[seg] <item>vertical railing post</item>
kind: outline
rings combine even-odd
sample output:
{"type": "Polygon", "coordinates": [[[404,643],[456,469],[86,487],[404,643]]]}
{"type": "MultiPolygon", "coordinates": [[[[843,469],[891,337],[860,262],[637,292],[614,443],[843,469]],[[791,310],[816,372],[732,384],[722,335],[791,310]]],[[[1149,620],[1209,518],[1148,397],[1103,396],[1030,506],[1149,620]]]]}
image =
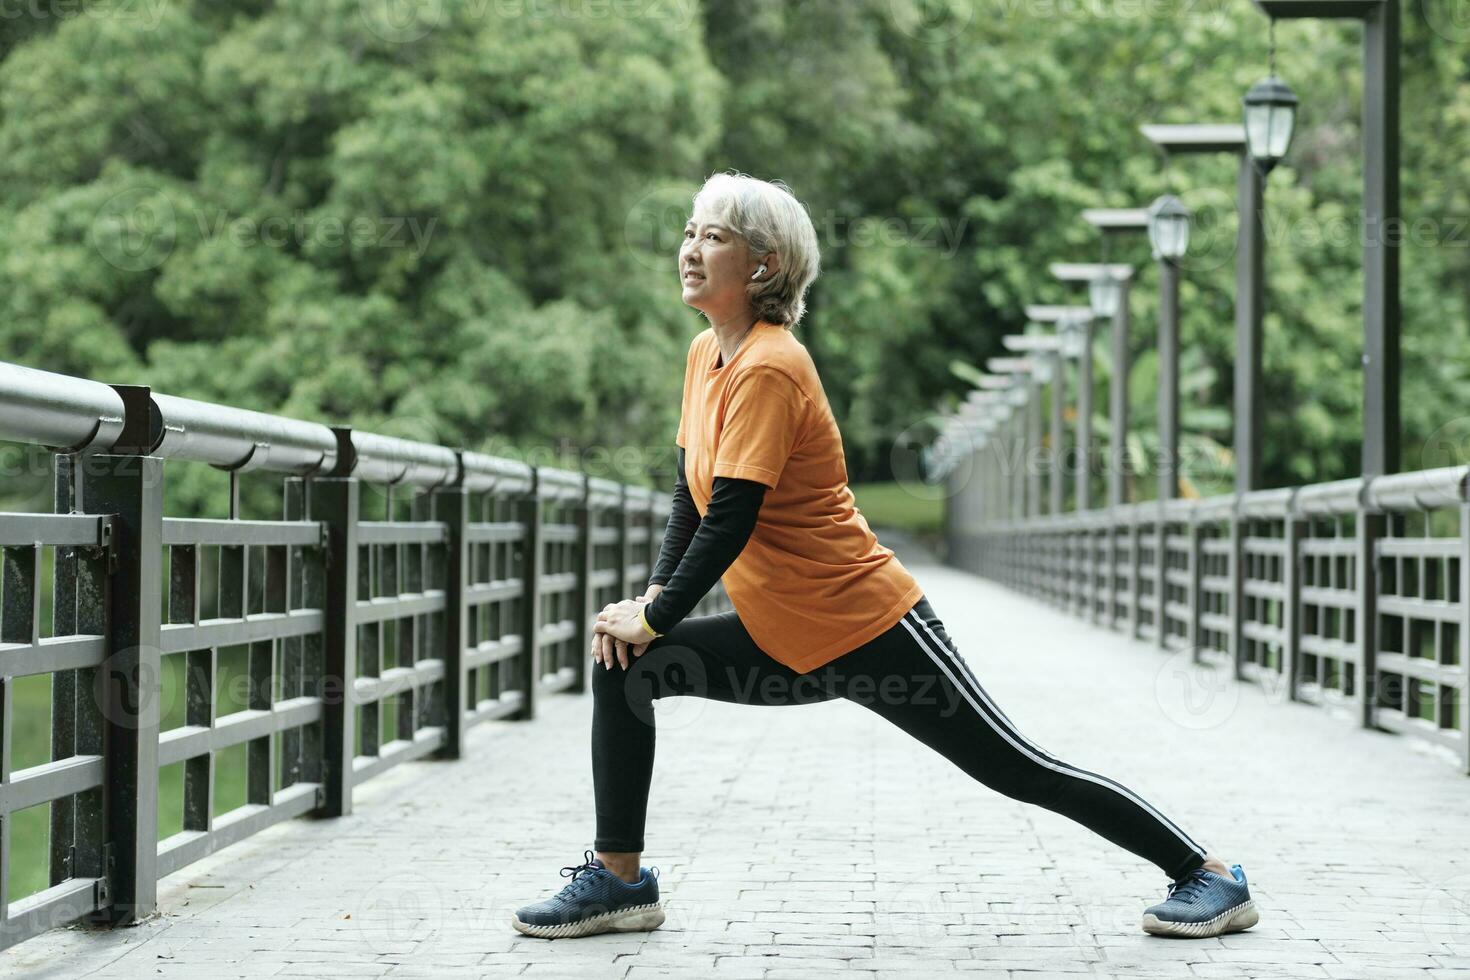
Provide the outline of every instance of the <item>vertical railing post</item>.
{"type": "MultiPolygon", "coordinates": [[[[107,658],[93,693],[101,710],[105,756],[105,842],[109,904],[90,921],[112,924],[131,922],[149,915],[156,907],[160,701],[162,696],[161,653],[162,520],[164,460],[155,456],[98,454],[82,458],[81,465],[83,511],[113,515],[108,591],[107,658]]],[[[140,402],[149,400],[145,389],[140,402]]]]}
{"type": "Polygon", "coordinates": [[[617,505],[616,536],[618,600],[627,595],[631,580],[630,567],[633,563],[629,557],[631,520],[630,513],[629,484],[620,484],[620,492],[617,505]]]}
{"type": "Polygon", "coordinates": [[[466,734],[468,675],[465,665],[465,653],[468,643],[468,619],[469,549],[466,542],[466,533],[469,522],[469,493],[456,480],[456,485],[438,487],[431,491],[432,519],[446,526],[446,555],[444,648],[441,653],[444,664],[443,699],[444,744],[435,753],[435,758],[456,759],[463,757],[466,734]]]}
{"type": "Polygon", "coordinates": [[[1282,625],[1283,631],[1282,670],[1288,700],[1298,700],[1298,681],[1300,650],[1300,632],[1301,544],[1305,520],[1293,510],[1294,503],[1289,505],[1284,518],[1284,539],[1282,563],[1283,593],[1282,625]]]}
{"type": "MultiPolygon", "coordinates": [[[[357,665],[358,536],[360,520],[360,482],[352,476],[314,478],[310,492],[311,519],[322,522],[327,536],[326,551],[325,623],[323,671],[321,682],[323,744],[321,816],[331,817],[351,814],[357,737],[357,704],[355,688],[357,665]]],[[[350,430],[338,427],[339,446],[350,446],[350,430]]],[[[340,472],[350,472],[351,462],[340,472]]]]}
{"type": "MultiPolygon", "coordinates": [[[[1387,515],[1366,505],[1370,481],[1365,481],[1356,517],[1355,558],[1357,567],[1356,584],[1356,642],[1358,657],[1355,691],[1357,697],[1359,721],[1363,727],[1374,727],[1376,722],[1377,692],[1376,655],[1378,643],[1377,607],[1378,591],[1377,542],[1385,535],[1387,515]]],[[[1470,572],[1470,566],[1461,566],[1462,583],[1470,572]]]]}
{"type": "Polygon", "coordinates": [[[645,567],[643,581],[637,584],[637,590],[634,595],[642,594],[647,584],[648,578],[652,576],[658,553],[660,541],[656,540],[655,529],[658,525],[657,504],[655,494],[650,492],[646,498],[646,517],[647,533],[643,546],[643,563],[645,567]]]}
{"type": "Polygon", "coordinates": [[[1120,531],[1117,515],[1110,504],[1106,526],[1107,530],[1106,549],[1107,584],[1106,588],[1107,604],[1105,621],[1110,628],[1116,629],[1119,623],[1118,604],[1119,552],[1118,539],[1120,531]]]}
{"type": "Polygon", "coordinates": [[[591,574],[593,566],[594,550],[591,540],[594,523],[591,502],[590,481],[584,473],[581,483],[581,498],[575,505],[573,520],[577,530],[577,538],[573,553],[574,569],[577,581],[574,591],[576,629],[574,647],[579,653],[574,659],[575,681],[569,690],[583,694],[588,690],[592,621],[595,614],[592,608],[591,574]]]}
{"type": "Polygon", "coordinates": [[[533,466],[529,487],[518,502],[518,517],[523,526],[521,573],[522,584],[520,632],[522,644],[520,678],[523,701],[512,717],[523,720],[534,719],[542,671],[542,653],[540,639],[541,573],[542,565],[542,508],[540,494],[540,469],[533,466]]]}
{"type": "MultiPolygon", "coordinates": [[[[101,791],[62,797],[51,804],[49,884],[56,885],[71,877],[103,878],[106,874],[103,825],[105,806],[101,791]]],[[[105,755],[105,733],[95,711],[88,710],[100,666],[52,672],[52,760],[79,755],[105,755]]],[[[108,613],[96,601],[78,605],[78,592],[105,593],[101,581],[78,587],[79,575],[99,575],[97,562],[83,562],[79,556],[82,546],[56,547],[53,576],[53,636],[105,633],[108,613]]],[[[73,513],[82,458],[74,454],[62,453],[54,455],[55,477],[54,512],[60,514],[73,513]]]]}
{"type": "Polygon", "coordinates": [[[1199,646],[1201,633],[1203,545],[1203,539],[1197,519],[1191,519],[1188,528],[1189,557],[1188,598],[1189,615],[1187,630],[1187,648],[1190,652],[1191,660],[1196,663],[1201,661],[1199,646]]]}
{"type": "MultiPolygon", "coordinates": [[[[1244,593],[1247,575],[1246,566],[1245,538],[1248,532],[1248,518],[1239,514],[1237,510],[1232,510],[1230,517],[1231,540],[1230,595],[1230,614],[1231,620],[1230,643],[1230,653],[1233,665],[1233,675],[1236,681],[1244,681],[1245,645],[1245,597],[1244,593]]],[[[1240,500],[1237,495],[1236,507],[1240,500]]]]}
{"type": "Polygon", "coordinates": [[[1154,598],[1155,611],[1154,615],[1155,645],[1161,649],[1166,649],[1167,627],[1168,620],[1167,607],[1169,561],[1170,550],[1168,544],[1168,517],[1164,509],[1165,503],[1161,499],[1155,521],[1155,546],[1154,565],[1155,569],[1154,598]]]}
{"type": "Polygon", "coordinates": [[[1129,559],[1130,579],[1132,585],[1129,615],[1129,637],[1136,639],[1140,637],[1142,599],[1141,588],[1141,551],[1139,530],[1140,516],[1135,514],[1129,524],[1128,532],[1130,543],[1129,559]]]}
{"type": "Polygon", "coordinates": [[[1458,743],[1462,771],[1470,773],[1470,720],[1467,716],[1467,703],[1470,699],[1470,502],[1461,502],[1459,509],[1460,540],[1458,549],[1459,577],[1459,594],[1454,597],[1459,603],[1459,616],[1456,654],[1460,668],[1460,681],[1456,694],[1458,707],[1456,719],[1459,726],[1458,743]]]}

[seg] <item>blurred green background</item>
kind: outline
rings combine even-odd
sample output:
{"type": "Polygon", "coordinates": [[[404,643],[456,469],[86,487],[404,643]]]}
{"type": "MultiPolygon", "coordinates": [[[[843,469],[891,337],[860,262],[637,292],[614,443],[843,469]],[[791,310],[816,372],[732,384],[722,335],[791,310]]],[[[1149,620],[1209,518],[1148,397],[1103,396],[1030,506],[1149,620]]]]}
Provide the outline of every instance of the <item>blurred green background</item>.
{"type": "MultiPolygon", "coordinates": [[[[1267,21],[1243,0],[1141,3],[1038,0],[428,0],[227,0],[31,5],[0,21],[0,340],[8,360],[59,372],[507,455],[522,455],[627,481],[669,485],[685,348],[704,323],[680,302],[674,257],[692,193],[709,173],[731,169],[786,181],[813,212],[825,266],[797,335],[813,355],[840,426],[860,505],[873,523],[934,531],[941,507],[892,482],[912,475],[912,447],[968,388],[964,369],[1002,352],[999,337],[1023,327],[1025,303],[1078,301],[1046,273],[1048,262],[1102,258],[1082,207],[1138,207],[1171,188],[1198,217],[1181,293],[1186,492],[1208,494],[1229,487],[1235,161],[1186,157],[1165,168],[1136,129],[1141,122],[1236,122],[1241,93],[1267,70],[1267,21]]],[[[1268,187],[1264,485],[1281,486],[1354,476],[1361,428],[1360,29],[1353,23],[1290,21],[1277,28],[1279,70],[1302,97],[1296,144],[1268,187]]],[[[1450,0],[1405,0],[1403,47],[1403,271],[1404,469],[1448,464],[1470,402],[1470,347],[1465,341],[1470,235],[1470,55],[1450,0]]],[[[1155,405],[1155,274],[1142,240],[1107,256],[1141,267],[1134,292],[1133,441],[1146,455],[1155,405]]],[[[0,505],[12,511],[50,507],[46,454],[9,446],[0,505]]],[[[206,467],[170,466],[170,514],[224,514],[224,481],[206,467]]],[[[16,766],[46,759],[45,679],[16,683],[16,766]]],[[[26,864],[42,810],[14,818],[12,897],[27,893],[26,864]]],[[[280,485],[261,480],[244,487],[246,516],[277,514],[280,485]]],[[[1106,342],[1098,343],[1099,407],[1107,405],[1106,342]]],[[[1150,497],[1154,480],[1139,473],[1134,494],[1150,497]]],[[[222,782],[222,802],[244,796],[222,782]]]]}

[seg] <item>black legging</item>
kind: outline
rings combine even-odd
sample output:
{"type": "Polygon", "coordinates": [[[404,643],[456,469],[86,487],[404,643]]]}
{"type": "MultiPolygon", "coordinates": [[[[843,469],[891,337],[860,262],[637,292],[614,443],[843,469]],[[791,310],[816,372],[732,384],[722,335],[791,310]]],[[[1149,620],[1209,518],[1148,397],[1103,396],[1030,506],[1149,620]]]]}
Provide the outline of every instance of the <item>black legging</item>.
{"type": "Polygon", "coordinates": [[[804,675],[771,659],[756,645],[735,612],[688,618],[656,640],[625,671],[616,661],[610,670],[594,662],[592,748],[597,825],[594,848],[607,852],[642,852],[655,745],[653,699],[666,696],[700,696],[733,703],[771,705],[812,703],[842,697],[862,704],[949,759],[969,775],[1006,796],[1063,814],[1178,878],[1203,865],[1205,851],[1147,801],[1115,781],[1058,760],[1021,735],[976,680],[924,597],[898,623],[871,641],[804,675]]]}

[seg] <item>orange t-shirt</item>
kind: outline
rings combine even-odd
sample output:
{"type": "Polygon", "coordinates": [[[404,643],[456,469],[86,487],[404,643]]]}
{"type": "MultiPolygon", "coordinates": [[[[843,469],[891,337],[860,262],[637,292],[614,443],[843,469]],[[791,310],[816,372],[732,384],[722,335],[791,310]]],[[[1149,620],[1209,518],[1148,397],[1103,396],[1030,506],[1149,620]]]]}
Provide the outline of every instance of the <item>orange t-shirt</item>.
{"type": "Polygon", "coordinates": [[[801,673],[809,672],[876,637],[894,625],[924,593],[891,550],[879,544],[849,490],[841,436],[813,362],[806,348],[781,325],[757,322],[727,364],[711,326],[696,336],[689,347],[677,444],[685,448],[686,480],[699,515],[706,514],[716,475],[758,481],[768,486],[755,527],[744,549],[723,575],[722,582],[743,624],[759,647],[775,660],[801,673]]]}

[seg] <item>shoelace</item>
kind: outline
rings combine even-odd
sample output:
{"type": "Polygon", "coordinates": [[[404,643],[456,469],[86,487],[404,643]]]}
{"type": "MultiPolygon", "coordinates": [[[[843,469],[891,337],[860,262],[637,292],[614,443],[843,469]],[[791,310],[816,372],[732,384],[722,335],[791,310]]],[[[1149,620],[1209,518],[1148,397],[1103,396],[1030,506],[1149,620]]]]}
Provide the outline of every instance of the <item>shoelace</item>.
{"type": "Polygon", "coordinates": [[[1208,886],[1205,869],[1198,869],[1184,878],[1171,882],[1166,893],[1166,900],[1178,897],[1185,902],[1192,902],[1199,892],[1208,886]]]}
{"type": "Polygon", "coordinates": [[[594,852],[588,849],[584,853],[584,863],[580,865],[563,867],[560,872],[561,876],[573,879],[559,892],[559,897],[570,898],[575,895],[588,883],[595,879],[595,872],[602,869],[601,863],[594,863],[594,852]]]}

